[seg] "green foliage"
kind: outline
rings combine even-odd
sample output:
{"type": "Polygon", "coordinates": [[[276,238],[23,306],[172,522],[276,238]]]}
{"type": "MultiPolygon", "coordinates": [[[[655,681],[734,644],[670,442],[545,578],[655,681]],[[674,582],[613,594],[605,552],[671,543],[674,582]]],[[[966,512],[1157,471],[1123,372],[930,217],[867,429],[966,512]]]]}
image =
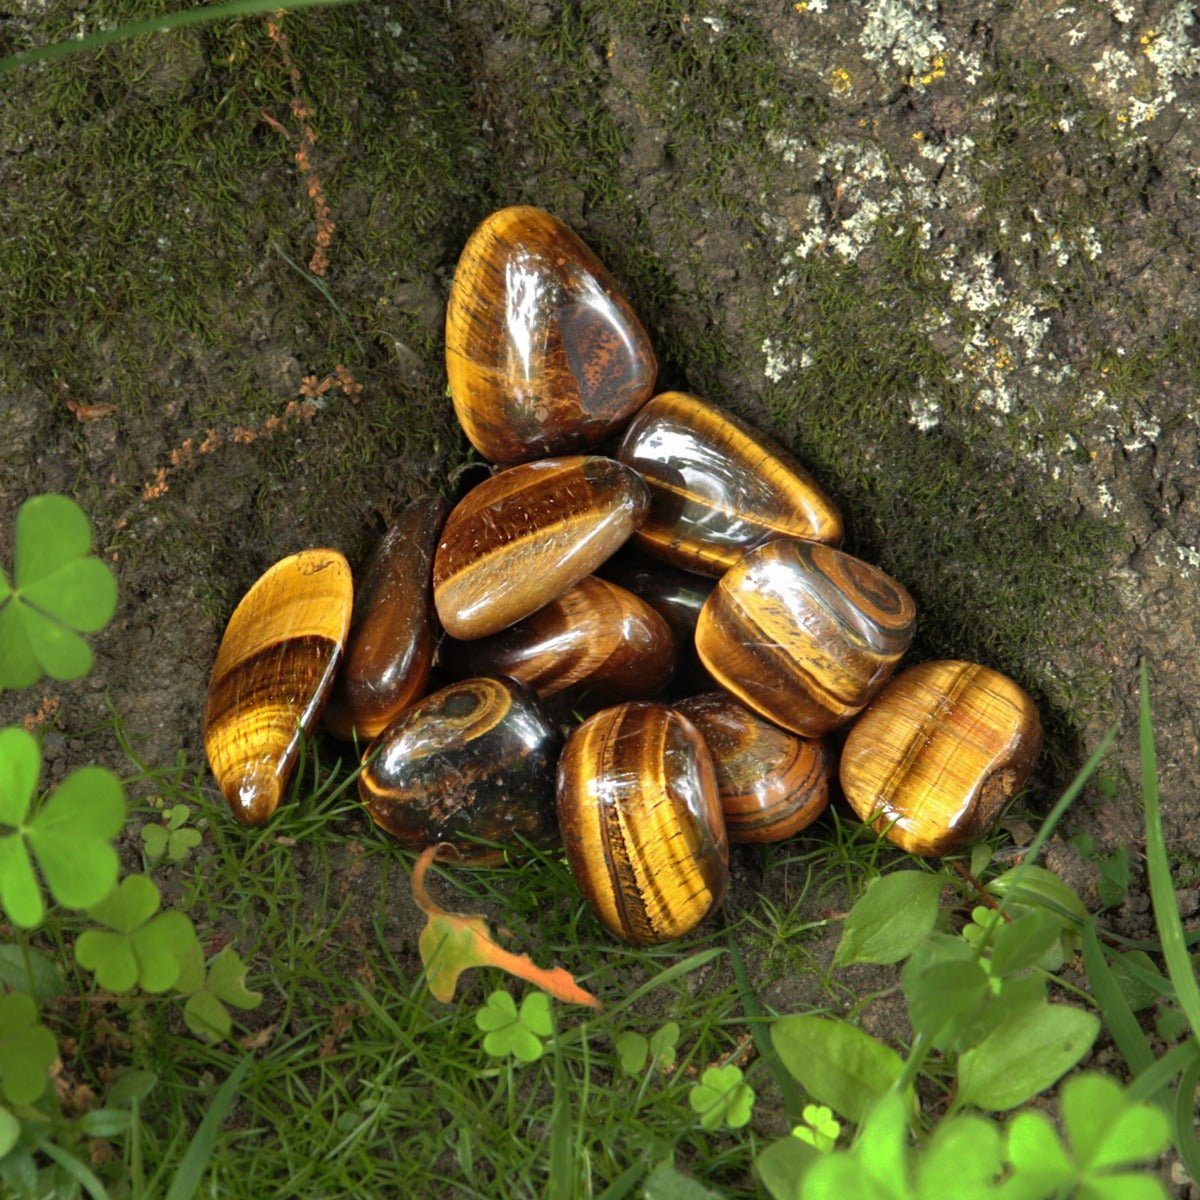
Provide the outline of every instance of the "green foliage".
{"type": "Polygon", "coordinates": [[[677,1022],[669,1021],[652,1034],[649,1039],[633,1031],[626,1031],[617,1036],[615,1044],[622,1070],[630,1076],[640,1076],[648,1061],[651,1068],[666,1071],[673,1069],[676,1060],[675,1049],[681,1031],[677,1022]]]}
{"type": "Polygon", "coordinates": [[[752,1112],[755,1096],[753,1089],[745,1082],[741,1069],[732,1063],[721,1066],[710,1066],[704,1072],[699,1082],[694,1085],[689,1094],[689,1103],[699,1116],[702,1129],[713,1130],[722,1127],[739,1128],[747,1124],[752,1112]]]}
{"type": "Polygon", "coordinates": [[[941,875],[909,870],[875,878],[848,915],[833,962],[834,968],[860,962],[884,964],[895,963],[909,956],[934,925],[938,910],[938,896],[946,881],[941,875]]]}
{"type": "Polygon", "coordinates": [[[182,957],[182,967],[176,986],[179,993],[187,997],[184,1013],[185,1021],[193,1033],[210,1041],[221,1041],[229,1036],[233,1021],[227,1005],[248,1011],[258,1007],[262,999],[261,993],[248,990],[245,985],[246,967],[237,953],[227,945],[209,962],[206,973],[202,948],[195,940],[182,957]]]}
{"type": "Polygon", "coordinates": [[[1094,839],[1087,833],[1079,833],[1071,838],[1071,842],[1081,856],[1096,864],[1100,875],[1098,891],[1102,905],[1107,908],[1119,905],[1127,894],[1130,881],[1130,869],[1128,848],[1121,844],[1111,853],[1106,855],[1096,852],[1094,839]]]}
{"type": "Polygon", "coordinates": [[[46,954],[32,947],[23,947],[15,945],[0,945],[0,987],[9,990],[29,989],[35,1000],[44,1002],[65,994],[67,990],[58,964],[46,954]]]}
{"type": "Polygon", "coordinates": [[[2,1160],[16,1144],[20,1136],[21,1129],[20,1122],[7,1108],[0,1106],[0,1160],[2,1160]]]}
{"type": "Polygon", "coordinates": [[[109,841],[122,829],[125,813],[124,790],[114,774],[102,768],[86,767],[73,771],[30,819],[29,815],[40,771],[40,751],[37,741],[25,731],[14,726],[0,731],[0,827],[14,830],[0,837],[0,900],[12,923],[28,929],[40,924],[46,910],[30,857],[35,857],[54,900],[69,908],[87,908],[110,892],[117,876],[117,857],[109,841]]]}
{"type": "Polygon", "coordinates": [[[192,850],[202,843],[202,835],[199,830],[185,827],[192,810],[185,804],[176,804],[164,814],[164,821],[160,824],[148,824],[142,827],[141,835],[148,856],[152,861],[166,856],[172,863],[182,863],[192,850]]]}
{"type": "Polygon", "coordinates": [[[545,1048],[543,1040],[551,1035],[553,1029],[549,996],[541,991],[530,992],[523,998],[519,1012],[511,994],[501,988],[490,994],[484,1006],[477,1012],[475,1020],[478,1027],[485,1032],[483,1046],[486,1052],[495,1056],[512,1055],[522,1062],[534,1062],[543,1055],[545,1048]]]}
{"type": "Polygon", "coordinates": [[[16,517],[13,584],[0,569],[0,690],[33,686],[45,673],[59,680],[75,680],[91,671],[92,650],[78,634],[98,632],[110,621],[116,606],[116,583],[108,564],[90,555],[92,537],[90,524],[84,511],[69,497],[51,494],[30,498],[20,508],[16,517]]]}
{"type": "Polygon", "coordinates": [[[0,995],[0,1090],[11,1104],[30,1104],[45,1090],[49,1069],[57,1055],[57,1042],[51,1031],[37,1020],[37,1009],[32,996],[19,992],[0,995]]]}
{"type": "Polygon", "coordinates": [[[820,1153],[827,1153],[833,1149],[841,1132],[841,1124],[834,1118],[830,1109],[824,1106],[808,1104],[804,1107],[802,1115],[804,1124],[796,1126],[791,1134],[820,1153]]]}

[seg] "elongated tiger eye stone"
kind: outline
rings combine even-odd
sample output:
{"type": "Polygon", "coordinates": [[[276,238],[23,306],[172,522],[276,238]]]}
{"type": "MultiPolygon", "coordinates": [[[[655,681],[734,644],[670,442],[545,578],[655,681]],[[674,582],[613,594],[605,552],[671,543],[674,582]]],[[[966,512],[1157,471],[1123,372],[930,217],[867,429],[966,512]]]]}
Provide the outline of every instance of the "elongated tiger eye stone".
{"type": "Polygon", "coordinates": [[[572,731],[559,764],[557,802],[559,823],[568,860],[578,886],[599,919],[616,936],[637,945],[657,944],[687,934],[722,903],[728,884],[728,848],[712,762],[700,734],[684,717],[658,704],[631,703],[600,712],[572,731]]]}
{"type": "Polygon", "coordinates": [[[485,458],[504,464],[592,449],[616,432],[652,393],[658,367],[646,333],[603,265],[570,228],[550,214],[532,207],[510,207],[491,214],[472,234],[457,264],[446,316],[446,361],[452,399],[458,419],[471,442],[485,458]]]}
{"type": "Polygon", "coordinates": [[[617,452],[618,459],[640,472],[651,492],[651,512],[633,539],[638,548],[676,567],[720,576],[747,550],[779,536],[838,544],[842,536],[842,519],[836,507],[804,469],[786,450],[739,418],[717,406],[684,392],[665,392],[648,401],[628,427],[617,452]]]}
{"type": "Polygon", "coordinates": [[[262,825],[274,814],[289,780],[304,736],[313,727],[329,691],[346,639],[353,601],[351,571],[344,557],[335,550],[314,548],[276,562],[250,589],[233,613],[220,644],[207,693],[203,719],[203,736],[210,767],[235,817],[244,825],[262,825]]]}
{"type": "Polygon", "coordinates": [[[811,824],[828,807],[831,754],[822,740],[797,737],[763,720],[724,692],[711,692],[678,702],[672,707],[695,724],[712,756],[729,840],[735,843],[783,841],[811,824]]]}
{"type": "Polygon", "coordinates": [[[442,841],[453,844],[461,855],[448,861],[480,866],[501,860],[504,851],[480,844],[478,838],[516,849],[523,839],[541,848],[556,844],[554,813],[555,771],[561,740],[528,687],[512,679],[476,678],[455,683],[430,694],[396,719],[367,750],[359,780],[359,795],[375,823],[410,849],[419,850],[442,841]]]}
{"type": "Polygon", "coordinates": [[[1042,744],[1042,727],[1032,699],[1008,677],[981,665],[959,661],[938,661],[920,664],[896,675],[851,727],[841,755],[840,777],[845,796],[857,815],[906,851],[927,856],[951,853],[987,836],[1002,809],[1029,779],[1042,744]]]}
{"type": "Polygon", "coordinates": [[[477,486],[453,509],[444,528],[434,561],[433,580],[435,606],[444,629],[454,637],[469,641],[508,627],[557,598],[589,574],[622,545],[645,516],[649,501],[646,488],[635,472],[613,460],[594,456],[573,456],[520,465],[501,472],[477,486]]]}
{"type": "Polygon", "coordinates": [[[806,737],[819,736],[857,714],[886,681],[910,643],[915,627],[915,605],[905,589],[881,570],[846,553],[818,543],[778,539],[747,553],[720,581],[701,612],[695,641],[702,663],[722,686],[769,720],[806,737]]]}
{"type": "Polygon", "coordinates": [[[432,560],[448,508],[442,498],[430,495],[407,506],[378,545],[357,588],[346,652],[323,717],[326,727],[339,738],[370,740],[424,693],[430,671],[437,634],[431,587],[432,560]]]}
{"type": "Polygon", "coordinates": [[[624,588],[590,575],[563,595],[511,627],[489,637],[471,642],[443,642],[439,661],[453,674],[509,675],[530,685],[542,699],[568,690],[593,694],[611,701],[652,696],[668,684],[674,668],[675,642],[669,626],[657,612],[624,588]]]}

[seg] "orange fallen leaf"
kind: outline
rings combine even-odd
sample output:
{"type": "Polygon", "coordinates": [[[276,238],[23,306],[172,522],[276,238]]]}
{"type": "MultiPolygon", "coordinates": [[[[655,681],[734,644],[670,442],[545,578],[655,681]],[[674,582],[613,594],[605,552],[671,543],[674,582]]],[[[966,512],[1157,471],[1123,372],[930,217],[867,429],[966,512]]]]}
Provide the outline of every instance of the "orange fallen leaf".
{"type": "Polygon", "coordinates": [[[428,922],[419,939],[419,949],[430,991],[437,999],[446,1002],[452,1000],[459,976],[464,970],[477,966],[494,966],[535,985],[560,1000],[596,1008],[602,1007],[598,999],[578,985],[571,974],[561,967],[546,970],[536,966],[528,956],[512,954],[493,942],[484,917],[445,912],[429,895],[424,882],[426,874],[444,843],[427,848],[419,857],[413,871],[412,890],[414,901],[428,917],[428,922]]]}
{"type": "Polygon", "coordinates": [[[80,422],[87,422],[99,419],[117,412],[116,404],[107,403],[84,405],[69,399],[64,402],[68,408],[80,422]]]}

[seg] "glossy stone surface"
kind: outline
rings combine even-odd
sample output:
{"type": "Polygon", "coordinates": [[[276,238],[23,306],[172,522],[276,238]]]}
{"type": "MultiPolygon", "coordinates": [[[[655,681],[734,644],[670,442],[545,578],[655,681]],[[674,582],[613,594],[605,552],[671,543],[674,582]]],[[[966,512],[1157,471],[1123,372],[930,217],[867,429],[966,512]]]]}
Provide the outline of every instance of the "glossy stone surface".
{"type": "Polygon", "coordinates": [[[458,419],[471,442],[486,459],[505,464],[592,449],[618,431],[651,395],[658,368],[646,333],[603,265],[568,226],[542,209],[511,206],[489,215],[472,234],[457,264],[446,316],[446,362],[452,399],[458,419]]]}
{"type": "Polygon", "coordinates": [[[986,837],[1003,807],[1028,781],[1042,744],[1042,727],[1032,699],[1011,679],[982,665],[958,661],[935,661],[908,668],[889,683],[852,726],[841,754],[840,777],[845,797],[858,815],[906,851],[927,856],[951,853],[986,837]]]}
{"type": "Polygon", "coordinates": [[[653,559],[623,551],[604,564],[601,574],[644,600],[666,620],[681,645],[692,643],[700,611],[715,585],[714,579],[670,567],[653,559]]]}
{"type": "Polygon", "coordinates": [[[436,554],[433,571],[434,601],[443,628],[454,637],[466,640],[480,638],[508,627],[565,593],[616,551],[645,517],[650,497],[637,473],[611,459],[594,456],[571,456],[526,464],[502,471],[473,489],[449,514],[436,554]]]}
{"type": "Polygon", "coordinates": [[[346,652],[324,714],[324,725],[337,736],[349,740],[355,733],[362,742],[371,739],[425,692],[438,632],[433,608],[431,578],[433,557],[448,507],[439,496],[429,496],[408,504],[377,546],[357,587],[346,652]]]}
{"type": "Polygon", "coordinates": [[[231,617],[219,647],[207,693],[203,717],[203,740],[213,774],[235,817],[244,825],[263,825],[275,811],[286,788],[304,736],[311,730],[327,697],[347,636],[353,602],[351,571],[344,557],[335,550],[313,549],[285,558],[266,571],[244,596],[231,617]]]}
{"type": "Polygon", "coordinates": [[[702,610],[696,633],[696,646],[702,662],[719,684],[769,720],[804,736],[816,737],[854,717],[883,685],[912,640],[916,607],[905,589],[881,570],[839,550],[817,543],[778,539],[749,552],[722,578],[702,610]]]}
{"type": "Polygon", "coordinates": [[[655,610],[627,590],[590,575],[566,593],[513,626],[487,638],[470,642],[444,641],[439,660],[451,674],[509,675],[528,684],[543,698],[569,690],[613,701],[653,696],[668,684],[674,668],[675,640],[668,625],[655,610]]]}
{"type": "Polygon", "coordinates": [[[575,729],[568,739],[558,770],[557,810],[564,846],[576,882],[595,914],[615,936],[638,945],[656,944],[686,935],[722,903],[728,884],[728,848],[712,762],[701,736],[684,717],[658,704],[631,703],[602,711],[575,729]]]}
{"type": "Polygon", "coordinates": [[[532,692],[521,683],[509,679],[473,678],[449,685],[425,697],[395,720],[366,750],[358,794],[376,824],[413,851],[441,842],[452,843],[460,852],[459,862],[480,865],[501,860],[503,851],[479,844],[478,838],[517,849],[523,839],[542,848],[556,843],[554,815],[555,770],[561,739],[542,712],[532,692]]]}
{"type": "Polygon", "coordinates": [[[648,401],[628,427],[617,452],[618,459],[639,471],[650,489],[652,510],[633,540],[638,548],[676,567],[720,576],[748,550],[778,536],[831,543],[841,542],[843,521],[836,507],[806,471],[788,452],[744,421],[716,405],[684,392],[665,392],[648,401]]]}
{"type": "Polygon", "coordinates": [[[725,692],[710,692],[674,703],[673,707],[695,725],[712,755],[728,838],[733,843],[782,841],[810,825],[828,806],[832,756],[824,741],[789,734],[757,716],[725,692]]]}

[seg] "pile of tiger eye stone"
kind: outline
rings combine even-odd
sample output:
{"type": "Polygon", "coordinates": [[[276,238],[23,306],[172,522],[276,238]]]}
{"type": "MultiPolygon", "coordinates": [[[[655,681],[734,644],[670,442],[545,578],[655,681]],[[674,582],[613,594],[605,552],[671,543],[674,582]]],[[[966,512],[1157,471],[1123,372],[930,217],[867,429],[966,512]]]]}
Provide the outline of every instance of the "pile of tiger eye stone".
{"type": "Polygon", "coordinates": [[[647,334],[599,260],[567,226],[538,208],[512,207],[489,215],[467,242],[453,280],[446,321],[447,368],[453,405],[466,435],[494,470],[452,508],[433,496],[404,508],[357,581],[337,550],[309,549],[275,564],[234,611],[217,656],[203,716],[211,768],[236,818],[249,826],[266,822],[282,799],[302,741],[321,716],[332,734],[365,744],[359,794],[375,823],[411,848],[449,841],[467,862],[495,861],[499,846],[562,844],[581,891],[609,931],[639,945],[689,933],[722,902],[728,883],[728,843],[783,840],[811,823],[826,807],[835,775],[852,810],[904,849],[923,855],[954,851],[987,834],[1000,810],[1029,777],[1042,742],[1037,709],[1017,684],[985,666],[957,661],[924,662],[892,677],[914,634],[916,607],[902,584],[839,548],[843,523],[835,505],[791,454],[722,407],[683,392],[655,393],[657,362],[647,334]]]}

